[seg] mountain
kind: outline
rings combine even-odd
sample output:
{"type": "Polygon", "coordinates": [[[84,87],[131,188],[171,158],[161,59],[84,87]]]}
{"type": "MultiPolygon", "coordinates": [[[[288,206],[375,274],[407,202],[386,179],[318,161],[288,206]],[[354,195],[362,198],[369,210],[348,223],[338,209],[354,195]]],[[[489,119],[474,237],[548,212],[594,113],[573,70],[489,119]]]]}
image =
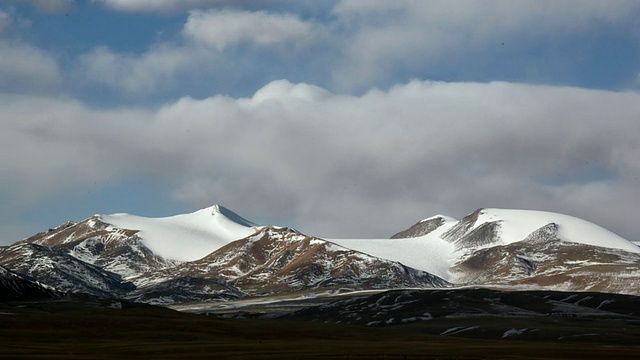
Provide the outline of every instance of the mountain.
{"type": "Polygon", "coordinates": [[[190,264],[189,269],[198,271],[212,271],[228,278],[251,293],[268,294],[309,289],[338,289],[350,291],[364,289],[410,287],[440,287],[448,285],[445,281],[428,273],[410,268],[401,264],[342,247],[326,240],[305,235],[291,228],[270,226],[245,239],[229,244],[204,258],[190,264]]]}
{"type": "Polygon", "coordinates": [[[16,272],[36,279],[43,284],[64,293],[80,293],[103,297],[119,297],[136,288],[133,284],[122,280],[121,276],[95,265],[89,264],[65,252],[33,243],[16,243],[0,252],[0,264],[16,272]]]}
{"type": "Polygon", "coordinates": [[[157,304],[174,304],[232,300],[255,297],[380,289],[415,288],[436,288],[471,285],[509,288],[599,291],[633,294],[640,294],[640,247],[592,223],[566,215],[529,210],[479,209],[459,220],[442,215],[427,218],[388,239],[322,239],[285,227],[257,225],[221,206],[215,205],[192,213],[160,218],[149,218],[126,214],[96,215],[78,223],[70,222],[0,249],[0,265],[64,292],[83,293],[104,297],[117,297],[157,304]]]}
{"type": "Polygon", "coordinates": [[[456,284],[480,284],[490,286],[588,291],[602,291],[640,295],[640,247],[599,226],[571,216],[541,211],[497,209],[479,209],[459,220],[441,215],[423,220],[388,239],[364,240],[332,240],[344,246],[378,256],[385,257],[434,274],[456,284]]]}
{"type": "Polygon", "coordinates": [[[411,287],[440,287],[449,285],[446,281],[427,272],[413,269],[398,262],[376,257],[340,246],[329,241],[305,235],[287,227],[259,226],[220,206],[215,205],[192,213],[163,218],[146,218],[128,214],[96,215],[78,223],[70,222],[18,242],[0,252],[0,263],[23,273],[39,278],[45,283],[64,292],[83,293],[105,297],[122,297],[155,304],[232,300],[252,296],[262,296],[300,292],[341,291],[411,287]]]}
{"type": "Polygon", "coordinates": [[[549,223],[530,234],[522,241],[482,248],[461,257],[453,267],[453,271],[457,273],[459,282],[482,284],[489,286],[504,286],[524,289],[541,288],[568,291],[594,291],[636,295],[640,294],[640,255],[636,249],[627,250],[613,247],[601,247],[582,243],[563,240],[561,226],[555,223],[549,223]]]}
{"type": "Polygon", "coordinates": [[[47,232],[38,234],[21,241],[21,243],[29,243],[45,246],[65,252],[85,262],[99,266],[127,278],[136,277],[143,273],[173,266],[182,262],[196,260],[205,256],[224,245],[247,236],[255,232],[254,224],[223,207],[216,205],[193,213],[161,218],[149,218],[126,214],[95,215],[79,223],[69,222],[47,232]]]}
{"type": "Polygon", "coordinates": [[[524,240],[535,231],[555,224],[555,236],[559,240],[601,247],[619,249],[630,252],[640,253],[640,248],[634,244],[605,229],[587,221],[566,215],[548,212],[524,210],[490,209],[478,209],[461,220],[453,227],[443,234],[443,238],[450,242],[455,243],[457,248],[475,250],[484,247],[499,245],[505,245],[524,240]]]}
{"type": "Polygon", "coordinates": [[[25,301],[49,299],[59,297],[61,294],[52,289],[48,288],[37,282],[22,275],[12,271],[3,266],[0,266],[0,302],[15,301],[25,301]]]}
{"type": "Polygon", "coordinates": [[[147,274],[137,281],[140,286],[137,291],[145,294],[160,293],[164,298],[160,297],[153,299],[146,295],[146,299],[155,303],[173,300],[167,297],[167,281],[171,281],[171,291],[184,299],[201,300],[201,293],[193,293],[193,281],[210,286],[216,285],[217,296],[226,299],[233,299],[248,296],[262,296],[300,292],[341,291],[414,287],[441,287],[450,285],[445,281],[426,272],[413,269],[396,262],[378,258],[345,248],[325,240],[305,235],[293,229],[284,227],[266,226],[260,228],[255,234],[227,245],[201,259],[157,272],[147,274]],[[167,279],[188,279],[191,281],[179,283],[167,279]]]}
{"type": "Polygon", "coordinates": [[[191,213],[162,218],[149,218],[126,214],[119,214],[100,216],[101,221],[115,228],[135,230],[142,244],[154,254],[167,260],[188,261],[198,260],[232,241],[240,239],[255,233],[255,224],[243,218],[218,204],[213,206],[191,213]]]}

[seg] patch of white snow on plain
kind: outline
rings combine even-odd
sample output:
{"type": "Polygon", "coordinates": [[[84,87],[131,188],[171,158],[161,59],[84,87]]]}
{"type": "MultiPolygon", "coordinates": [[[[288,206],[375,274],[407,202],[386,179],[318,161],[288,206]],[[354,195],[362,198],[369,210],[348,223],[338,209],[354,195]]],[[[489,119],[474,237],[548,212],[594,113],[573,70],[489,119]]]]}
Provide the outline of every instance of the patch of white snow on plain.
{"type": "Polygon", "coordinates": [[[601,307],[615,302],[615,299],[605,299],[607,300],[603,300],[596,309],[600,309],[601,307]]]}
{"type": "Polygon", "coordinates": [[[488,208],[482,210],[476,222],[476,226],[493,221],[500,221],[500,236],[504,244],[508,244],[521,241],[534,231],[550,223],[556,223],[559,227],[559,238],[565,241],[573,242],[602,247],[615,248],[640,254],[640,247],[608,230],[589,222],[572,216],[549,212],[529,210],[517,210],[488,208]]]}
{"type": "Polygon", "coordinates": [[[503,334],[502,338],[506,338],[507,337],[521,335],[525,333],[528,329],[526,328],[521,329],[517,329],[513,328],[513,329],[508,330],[503,334]]]}
{"type": "Polygon", "coordinates": [[[440,335],[454,335],[463,332],[476,329],[480,327],[478,326],[472,326],[468,327],[457,327],[451,328],[441,333],[440,335]]]}
{"type": "Polygon", "coordinates": [[[100,215],[100,220],[117,228],[135,230],[139,230],[139,235],[144,245],[156,254],[166,259],[182,261],[193,261],[201,258],[226,245],[231,242],[246,237],[255,233],[256,229],[253,224],[225,209],[216,205],[192,213],[160,218],[151,218],[125,214],[100,215]]]}

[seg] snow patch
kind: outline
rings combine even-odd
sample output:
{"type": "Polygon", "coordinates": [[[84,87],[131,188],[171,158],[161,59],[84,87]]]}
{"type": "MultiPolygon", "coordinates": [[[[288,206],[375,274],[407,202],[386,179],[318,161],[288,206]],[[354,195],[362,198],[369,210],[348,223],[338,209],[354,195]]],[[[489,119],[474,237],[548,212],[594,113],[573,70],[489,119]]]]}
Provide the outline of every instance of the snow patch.
{"type": "Polygon", "coordinates": [[[454,255],[455,245],[442,239],[440,235],[450,227],[445,224],[433,232],[421,237],[413,238],[385,239],[328,239],[332,242],[346,248],[354,250],[383,259],[399,262],[406,266],[419,270],[425,271],[449,281],[453,280],[453,276],[450,271],[450,269],[455,259],[454,255]]]}
{"type": "Polygon", "coordinates": [[[457,327],[451,328],[441,333],[440,335],[454,335],[459,333],[476,329],[480,327],[481,326],[472,326],[468,327],[457,327]]]}
{"type": "Polygon", "coordinates": [[[518,329],[513,328],[513,329],[508,330],[503,334],[502,338],[505,338],[513,336],[521,335],[528,331],[528,328],[518,329]]]}

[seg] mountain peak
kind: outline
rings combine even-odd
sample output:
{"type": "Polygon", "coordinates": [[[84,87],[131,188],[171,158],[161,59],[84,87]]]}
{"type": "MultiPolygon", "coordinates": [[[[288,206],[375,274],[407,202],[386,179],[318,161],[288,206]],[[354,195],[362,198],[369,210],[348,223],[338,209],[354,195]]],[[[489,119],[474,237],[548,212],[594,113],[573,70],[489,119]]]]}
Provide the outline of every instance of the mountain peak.
{"type": "Polygon", "coordinates": [[[479,209],[464,218],[475,221],[466,229],[467,233],[487,223],[495,223],[499,225],[499,243],[508,244],[523,240],[530,234],[538,229],[553,223],[560,239],[566,241],[602,247],[621,249],[627,251],[639,253],[640,249],[629,241],[599,226],[585,220],[571,216],[557,213],[534,210],[524,210],[489,208],[479,209]]]}
{"type": "Polygon", "coordinates": [[[440,214],[439,214],[420,220],[419,223],[421,223],[433,220],[440,220],[440,219],[446,222],[449,221],[458,221],[458,219],[446,215],[440,214]]]}
{"type": "Polygon", "coordinates": [[[247,227],[251,227],[258,226],[257,224],[250,221],[246,219],[229,209],[219,204],[215,204],[207,208],[200,210],[201,211],[209,213],[212,216],[219,216],[224,217],[236,223],[247,227]]]}
{"type": "Polygon", "coordinates": [[[165,217],[154,218],[123,214],[104,215],[100,217],[101,221],[119,229],[136,230],[143,244],[155,254],[167,260],[190,261],[196,260],[205,256],[228,243],[246,237],[256,232],[255,224],[245,219],[233,212],[219,205],[214,205],[191,213],[165,217]]]}

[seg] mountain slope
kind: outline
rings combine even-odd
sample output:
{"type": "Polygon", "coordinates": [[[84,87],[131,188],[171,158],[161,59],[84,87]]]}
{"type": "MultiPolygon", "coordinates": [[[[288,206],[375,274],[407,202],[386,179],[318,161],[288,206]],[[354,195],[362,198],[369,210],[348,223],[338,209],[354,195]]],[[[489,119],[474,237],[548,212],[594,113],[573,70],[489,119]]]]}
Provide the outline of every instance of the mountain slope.
{"type": "MultiPolygon", "coordinates": [[[[208,279],[229,289],[233,287],[240,290],[244,295],[261,296],[302,291],[310,291],[380,289],[406,287],[437,287],[448,286],[447,282],[433,275],[407,267],[399,263],[378,258],[342,247],[331,242],[302,234],[290,228],[274,227],[263,227],[255,234],[227,245],[199,260],[183,264],[174,268],[143,276],[145,279],[137,279],[140,292],[152,292],[167,279],[181,278],[208,279]]],[[[176,287],[173,291],[180,292],[180,288],[176,287]]]]}
{"type": "Polygon", "coordinates": [[[22,275],[12,271],[0,265],[0,302],[15,301],[28,301],[55,298],[62,295],[51,289],[47,288],[36,282],[22,275]]]}
{"type": "Polygon", "coordinates": [[[133,284],[122,280],[119,275],[105,270],[98,266],[86,263],[64,252],[40,245],[29,243],[17,243],[0,252],[0,264],[14,272],[29,276],[48,286],[61,292],[80,293],[103,297],[118,297],[136,288],[133,284]]]}
{"type": "Polygon", "coordinates": [[[459,281],[488,285],[504,285],[519,288],[546,288],[567,291],[571,290],[608,292],[637,295],[640,291],[640,254],[610,247],[600,247],[574,242],[560,240],[558,225],[548,224],[530,234],[524,241],[484,248],[473,252],[458,262],[452,271],[457,273],[459,281]]]}
{"type": "Polygon", "coordinates": [[[176,261],[167,260],[155,254],[144,245],[136,230],[115,228],[110,224],[103,222],[99,216],[93,216],[79,223],[69,222],[49,231],[37,234],[18,243],[25,244],[34,244],[50,248],[70,255],[86,263],[97,266],[126,278],[137,276],[144,272],[157,270],[175,265],[176,261]]]}

